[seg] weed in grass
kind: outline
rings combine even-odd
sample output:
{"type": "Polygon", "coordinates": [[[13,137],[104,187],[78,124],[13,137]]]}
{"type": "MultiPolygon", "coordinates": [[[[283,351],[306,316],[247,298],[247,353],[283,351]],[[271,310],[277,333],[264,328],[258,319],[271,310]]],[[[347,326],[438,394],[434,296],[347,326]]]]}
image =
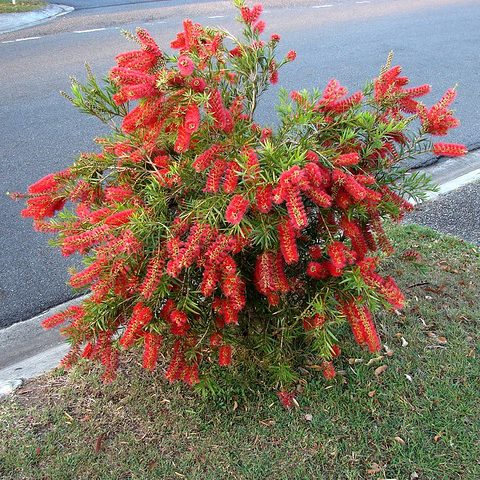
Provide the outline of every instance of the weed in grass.
{"type": "Polygon", "coordinates": [[[17,0],[14,5],[11,0],[0,0],[0,14],[5,13],[15,13],[26,12],[39,9],[46,6],[46,2],[41,0],[17,0]]]}

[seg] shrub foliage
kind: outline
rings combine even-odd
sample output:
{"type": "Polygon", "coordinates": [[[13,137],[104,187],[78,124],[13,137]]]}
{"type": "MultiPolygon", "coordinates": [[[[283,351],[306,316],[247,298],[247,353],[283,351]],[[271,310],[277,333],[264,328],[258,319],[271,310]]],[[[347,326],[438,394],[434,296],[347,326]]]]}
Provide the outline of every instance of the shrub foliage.
{"type": "Polygon", "coordinates": [[[270,373],[285,405],[292,401],[285,389],[296,379],[297,367],[306,363],[321,364],[326,379],[336,376],[333,361],[340,353],[339,326],[347,322],[358,344],[374,352],[381,346],[372,315],[381,308],[400,309],[405,299],[393,279],[376,272],[382,257],[393,250],[381,223],[386,217],[398,221],[412,206],[406,198],[420,198],[431,186],[423,174],[408,174],[399,165],[401,161],[430,151],[438,155],[460,155],[466,152],[462,145],[430,142],[430,135],[443,135],[458,124],[449,107],[456,94],[451,89],[430,109],[417,99],[430,91],[429,85],[410,88],[399,66],[391,66],[391,56],[377,77],[361,91],[351,94],[334,79],[323,90],[280,92],[277,128],[264,128],[254,121],[259,96],[278,79],[278,69],[296,58],[292,50],[280,61],[275,56],[281,36],[274,34],[262,41],[265,24],[260,18],[262,6],[248,7],[236,0],[243,31],[242,38],[186,20],[171,46],[178,54],[165,53],[143,28],[130,37],[139,44],[136,50],[119,54],[109,76],[100,85],[89,71],[85,85],[73,79],[71,101],[83,111],[112,126],[110,135],[97,139],[101,153],[83,153],[69,169],[49,175],[29,187],[24,217],[33,217],[36,229],[57,234],[55,242],[64,255],[82,254],[86,267],[70,276],[71,287],[91,292],[84,302],[44,321],[45,328],[61,325],[73,348],[62,363],[68,367],[81,357],[100,360],[105,367],[104,380],[114,379],[119,357],[126,349],[141,347],[145,369],[155,369],[159,355],[168,362],[164,377],[194,385],[232,363],[249,363],[270,373]]]}

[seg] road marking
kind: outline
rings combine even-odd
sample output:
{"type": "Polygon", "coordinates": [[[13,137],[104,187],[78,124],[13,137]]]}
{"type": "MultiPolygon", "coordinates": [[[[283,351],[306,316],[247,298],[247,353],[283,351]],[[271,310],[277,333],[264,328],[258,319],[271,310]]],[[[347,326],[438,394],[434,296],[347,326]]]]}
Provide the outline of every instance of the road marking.
{"type": "Polygon", "coordinates": [[[102,31],[106,30],[106,28],[99,28],[95,29],[91,29],[85,30],[74,31],[73,33],[81,34],[85,33],[89,33],[93,32],[102,31]]]}
{"type": "Polygon", "coordinates": [[[223,18],[226,16],[224,15],[217,15],[213,16],[209,16],[206,18],[213,19],[219,18],[223,18]]]}
{"type": "Polygon", "coordinates": [[[40,36],[35,36],[33,37],[29,37],[21,38],[14,40],[17,42],[24,41],[33,40],[41,38],[40,36]]]}
{"type": "Polygon", "coordinates": [[[56,17],[60,16],[67,15],[65,14],[70,13],[69,11],[66,11],[62,12],[55,16],[58,16],[56,17]]]}
{"type": "Polygon", "coordinates": [[[312,8],[316,9],[320,8],[324,8],[333,7],[333,5],[331,4],[326,4],[322,5],[312,6],[312,8]]]}
{"type": "Polygon", "coordinates": [[[363,0],[361,1],[357,1],[354,3],[359,4],[366,4],[371,3],[370,0],[363,0]]]}
{"type": "Polygon", "coordinates": [[[15,41],[16,40],[12,40],[8,41],[3,41],[0,43],[4,44],[9,43],[14,43],[15,41]]]}

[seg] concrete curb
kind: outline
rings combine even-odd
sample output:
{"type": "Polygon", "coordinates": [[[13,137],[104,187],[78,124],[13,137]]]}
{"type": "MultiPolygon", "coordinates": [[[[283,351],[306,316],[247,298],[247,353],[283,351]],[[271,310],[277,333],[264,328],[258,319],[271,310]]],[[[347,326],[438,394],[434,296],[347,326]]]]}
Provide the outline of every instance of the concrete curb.
{"type": "Polygon", "coordinates": [[[12,32],[25,28],[27,28],[54,18],[65,15],[75,10],[74,7],[57,4],[50,4],[42,9],[30,12],[12,13],[0,14],[0,34],[12,32]]]}
{"type": "Polygon", "coordinates": [[[414,170],[414,172],[423,172],[431,176],[433,182],[439,186],[439,191],[428,195],[427,201],[435,200],[439,196],[450,192],[470,183],[480,180],[480,149],[477,149],[460,158],[449,158],[421,169],[414,170]]]}
{"type": "Polygon", "coordinates": [[[20,386],[24,380],[36,377],[56,367],[68,350],[68,345],[59,333],[59,328],[46,331],[41,327],[41,321],[73,305],[77,305],[87,297],[83,296],[52,308],[41,314],[29,320],[15,324],[7,328],[0,330],[0,396],[10,393],[16,388],[20,386]]]}

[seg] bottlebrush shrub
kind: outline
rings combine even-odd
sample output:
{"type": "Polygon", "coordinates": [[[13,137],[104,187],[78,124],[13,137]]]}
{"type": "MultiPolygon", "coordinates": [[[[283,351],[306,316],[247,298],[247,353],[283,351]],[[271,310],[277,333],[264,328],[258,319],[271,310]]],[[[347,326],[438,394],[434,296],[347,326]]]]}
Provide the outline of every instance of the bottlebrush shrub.
{"type": "Polygon", "coordinates": [[[464,146],[430,142],[429,135],[443,135],[458,123],[449,108],[456,94],[451,89],[430,109],[417,99],[431,90],[428,85],[410,88],[399,67],[387,64],[363,92],[349,93],[334,79],[321,91],[281,92],[276,129],[264,128],[255,122],[254,115],[259,95],[278,80],[279,68],[296,58],[294,50],[278,61],[275,56],[280,38],[276,33],[264,40],[260,4],[249,8],[240,0],[236,2],[243,31],[242,38],[185,20],[181,31],[170,45],[178,54],[166,54],[143,28],[136,31],[137,50],[119,54],[103,88],[89,72],[86,86],[74,80],[71,100],[77,107],[113,126],[111,134],[97,140],[102,153],[83,153],[69,169],[49,175],[29,187],[23,216],[33,218],[38,231],[58,233],[55,243],[65,255],[82,254],[86,268],[71,275],[70,286],[92,292],[84,302],[44,321],[46,329],[61,324],[73,348],[63,363],[68,367],[81,357],[100,361],[105,367],[104,381],[114,379],[120,355],[128,349],[142,350],[144,368],[154,370],[160,355],[167,380],[210,386],[212,375],[233,364],[249,364],[270,373],[286,404],[292,395],[287,392],[301,364],[321,362],[326,379],[335,377],[334,360],[340,353],[338,328],[347,322],[358,344],[375,353],[381,346],[372,315],[381,308],[400,309],[406,300],[392,278],[376,272],[382,257],[393,250],[381,224],[385,217],[398,221],[413,206],[404,198],[421,196],[431,185],[420,173],[407,175],[398,165],[401,160],[431,151],[444,155],[463,155],[464,146]]]}

